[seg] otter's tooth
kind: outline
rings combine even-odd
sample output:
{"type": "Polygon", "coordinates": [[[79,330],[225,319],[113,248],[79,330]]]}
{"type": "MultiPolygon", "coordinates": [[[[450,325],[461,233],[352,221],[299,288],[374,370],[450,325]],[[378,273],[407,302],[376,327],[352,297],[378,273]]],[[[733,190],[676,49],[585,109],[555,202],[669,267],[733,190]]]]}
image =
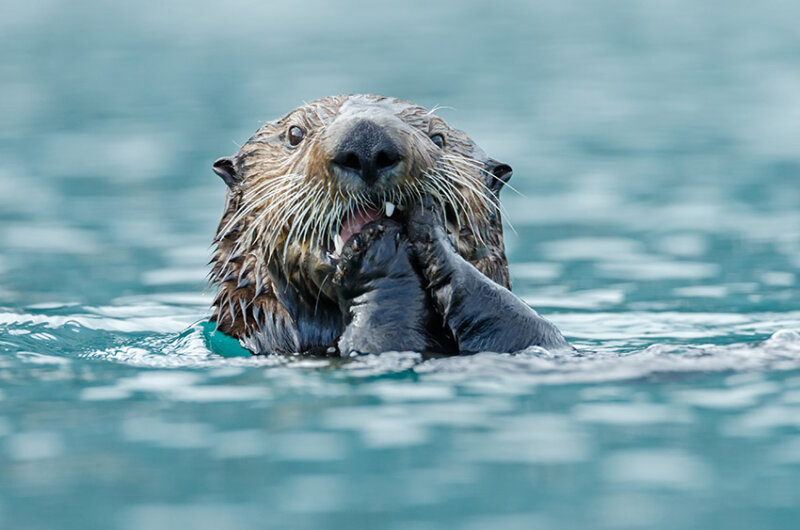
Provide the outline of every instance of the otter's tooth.
{"type": "Polygon", "coordinates": [[[340,234],[336,234],[334,237],[334,242],[335,250],[336,254],[342,255],[341,254],[344,246],[344,242],[340,234]]]}
{"type": "Polygon", "coordinates": [[[387,217],[391,217],[395,209],[395,205],[391,202],[386,201],[388,202],[385,202],[385,210],[387,217]]]}

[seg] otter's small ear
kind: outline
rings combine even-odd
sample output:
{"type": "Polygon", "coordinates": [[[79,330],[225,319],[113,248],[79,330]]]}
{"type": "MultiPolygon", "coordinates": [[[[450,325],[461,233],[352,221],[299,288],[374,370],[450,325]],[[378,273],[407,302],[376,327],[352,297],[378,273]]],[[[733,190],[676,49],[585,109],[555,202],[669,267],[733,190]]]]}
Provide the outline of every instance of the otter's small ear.
{"type": "Polygon", "coordinates": [[[224,157],[215,161],[212,168],[215,173],[222,178],[228,187],[232,187],[240,182],[241,179],[237,173],[235,167],[232,157],[224,157]]]}
{"type": "Polygon", "coordinates": [[[487,176],[490,181],[487,185],[497,196],[499,193],[504,184],[511,178],[513,171],[509,165],[490,158],[485,164],[485,168],[491,176],[487,176]]]}

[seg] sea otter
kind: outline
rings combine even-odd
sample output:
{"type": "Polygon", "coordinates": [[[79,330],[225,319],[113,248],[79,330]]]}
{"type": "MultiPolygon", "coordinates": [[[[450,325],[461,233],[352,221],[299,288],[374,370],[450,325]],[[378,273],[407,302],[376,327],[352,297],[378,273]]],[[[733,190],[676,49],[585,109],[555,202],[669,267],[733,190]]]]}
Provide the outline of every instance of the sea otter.
{"type": "Polygon", "coordinates": [[[511,167],[488,157],[470,138],[428,110],[406,101],[374,95],[331,96],[306,104],[260,128],[234,156],[217,159],[212,168],[228,186],[225,209],[217,231],[210,279],[218,288],[211,319],[220,331],[233,337],[253,353],[344,355],[410,350],[446,355],[484,351],[513,352],[532,346],[570,348],[558,329],[511,293],[503,240],[498,193],[511,176],[511,167]]]}

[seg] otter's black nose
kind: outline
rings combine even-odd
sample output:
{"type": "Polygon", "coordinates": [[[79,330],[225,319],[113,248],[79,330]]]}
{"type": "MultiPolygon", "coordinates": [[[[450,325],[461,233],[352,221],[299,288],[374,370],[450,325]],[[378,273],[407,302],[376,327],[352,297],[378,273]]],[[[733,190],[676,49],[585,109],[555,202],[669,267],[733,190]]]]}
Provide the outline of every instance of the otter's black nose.
{"type": "Polygon", "coordinates": [[[339,143],[331,163],[341,170],[355,174],[368,184],[373,184],[384,173],[389,171],[399,163],[403,157],[399,149],[383,129],[372,121],[362,120],[353,125],[339,143]]]}

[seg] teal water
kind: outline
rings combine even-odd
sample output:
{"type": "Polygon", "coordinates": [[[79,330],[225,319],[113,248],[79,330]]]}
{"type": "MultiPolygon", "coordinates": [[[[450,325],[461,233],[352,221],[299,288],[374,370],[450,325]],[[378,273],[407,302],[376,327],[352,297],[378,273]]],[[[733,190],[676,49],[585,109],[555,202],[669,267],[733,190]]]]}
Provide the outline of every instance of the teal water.
{"type": "Polygon", "coordinates": [[[794,2],[667,2],[407,3],[380,7],[360,2],[145,2],[122,4],[52,1],[4,4],[0,25],[0,528],[239,529],[254,528],[527,529],[599,528],[780,529],[797,527],[800,510],[800,37],[795,27],[800,11],[794,2]],[[503,191],[511,227],[506,238],[515,292],[554,321],[585,355],[568,358],[537,353],[424,360],[411,352],[341,362],[279,358],[224,357],[209,349],[204,323],[213,294],[204,281],[212,234],[223,204],[224,186],[209,168],[214,158],[234,152],[261,123],[320,96],[356,91],[394,95],[432,108],[474,138],[490,155],[513,165],[518,193],[503,191]]]}

